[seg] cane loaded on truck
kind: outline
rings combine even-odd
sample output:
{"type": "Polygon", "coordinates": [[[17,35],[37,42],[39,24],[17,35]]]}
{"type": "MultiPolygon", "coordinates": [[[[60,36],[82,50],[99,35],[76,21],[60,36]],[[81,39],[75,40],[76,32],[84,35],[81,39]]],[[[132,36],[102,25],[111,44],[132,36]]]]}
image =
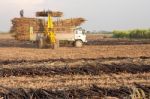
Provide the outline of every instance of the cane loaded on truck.
{"type": "Polygon", "coordinates": [[[86,31],[79,27],[81,24],[85,22],[85,19],[83,18],[76,18],[64,19],[62,18],[63,14],[62,12],[56,11],[38,11],[40,12],[36,12],[36,17],[39,17],[37,18],[29,18],[25,17],[21,18],[14,18],[12,21],[13,25],[11,30],[16,33],[15,38],[15,39],[20,40],[26,40],[34,42],[38,45],[39,48],[43,48],[50,47],[54,49],[55,48],[59,47],[59,44],[63,42],[67,43],[72,44],[76,47],[82,47],[84,43],[86,43],[87,42],[85,32],[86,31]],[[46,20],[45,18],[46,16],[46,20]]]}

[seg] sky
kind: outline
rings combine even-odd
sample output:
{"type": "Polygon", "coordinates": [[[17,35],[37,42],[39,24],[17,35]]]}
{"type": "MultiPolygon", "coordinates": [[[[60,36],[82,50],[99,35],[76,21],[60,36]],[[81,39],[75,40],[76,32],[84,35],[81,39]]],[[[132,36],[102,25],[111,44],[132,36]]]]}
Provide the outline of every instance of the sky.
{"type": "Polygon", "coordinates": [[[82,17],[86,19],[87,21],[81,26],[87,30],[92,31],[106,30],[106,31],[130,29],[141,28],[150,28],[150,0],[0,0],[0,31],[9,31],[11,26],[12,26],[11,21],[14,17],[20,17],[19,12],[22,9],[24,9],[24,16],[27,17],[35,17],[35,13],[36,11],[47,10],[55,10],[64,12],[64,14],[63,18],[67,18],[82,17]]]}

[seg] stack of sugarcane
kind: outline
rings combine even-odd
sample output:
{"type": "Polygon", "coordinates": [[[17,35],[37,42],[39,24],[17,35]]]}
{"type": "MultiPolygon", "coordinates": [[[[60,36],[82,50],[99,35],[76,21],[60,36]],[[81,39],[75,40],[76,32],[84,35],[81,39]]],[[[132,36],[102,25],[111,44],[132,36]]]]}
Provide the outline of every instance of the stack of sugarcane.
{"type": "Polygon", "coordinates": [[[15,39],[20,40],[29,40],[30,34],[29,36],[30,31],[30,27],[33,27],[35,33],[36,32],[43,31],[44,30],[43,21],[44,20],[33,18],[14,18],[12,21],[13,26],[12,26],[10,31],[11,33],[15,33],[15,39]]]}
{"type": "Polygon", "coordinates": [[[72,19],[59,20],[54,22],[54,25],[57,26],[80,26],[84,21],[85,23],[85,19],[83,18],[70,18],[72,19]]]}
{"type": "MultiPolygon", "coordinates": [[[[34,18],[28,18],[22,17],[24,18],[14,18],[12,21],[13,26],[12,27],[10,32],[13,33],[15,33],[15,39],[20,40],[29,40],[30,38],[30,27],[34,28],[33,29],[33,33],[40,33],[44,32],[47,27],[47,22],[44,21],[46,20],[34,18]]],[[[73,31],[76,27],[81,25],[81,24],[86,21],[85,20],[84,18],[79,18],[63,19],[65,20],[60,19],[63,15],[63,13],[58,11],[52,12],[54,11],[39,11],[41,12],[36,12],[36,16],[39,17],[48,17],[48,15],[53,16],[51,17],[55,17],[57,18],[54,18],[58,20],[54,20],[53,25],[54,23],[54,29],[55,33],[69,33],[73,32],[73,31]]]]}
{"type": "Polygon", "coordinates": [[[67,32],[71,32],[72,30],[73,29],[78,26],[79,26],[86,21],[85,20],[84,18],[73,18],[69,19],[61,20],[54,21],[54,25],[55,31],[61,32],[59,31],[65,32],[63,31],[67,32]]]}
{"type": "Polygon", "coordinates": [[[48,17],[48,13],[51,17],[62,17],[63,16],[63,12],[55,11],[38,11],[40,12],[36,12],[36,16],[39,17],[48,17]]]}
{"type": "MultiPolygon", "coordinates": [[[[63,32],[72,32],[72,31],[75,27],[81,25],[84,21],[85,23],[85,19],[81,18],[74,18],[62,20],[59,18],[63,16],[63,12],[57,11],[38,11],[37,13],[36,11],[36,16],[39,17],[48,17],[49,14],[51,17],[57,17],[57,21],[54,21],[54,29],[56,33],[63,32]]],[[[46,24],[45,26],[47,26],[46,24]]]]}
{"type": "MultiPolygon", "coordinates": [[[[47,24],[44,24],[44,20],[35,18],[14,18],[12,21],[13,26],[12,27],[10,32],[13,33],[15,33],[15,39],[20,40],[29,40],[30,34],[30,27],[33,27],[33,32],[36,33],[41,33],[45,31],[44,28],[48,27],[47,26],[47,24]]],[[[56,21],[54,21],[54,29],[56,33],[71,33],[75,27],[76,27],[82,24],[85,20],[82,18],[71,18],[73,19],[68,19],[62,20],[60,19],[56,21]]]]}

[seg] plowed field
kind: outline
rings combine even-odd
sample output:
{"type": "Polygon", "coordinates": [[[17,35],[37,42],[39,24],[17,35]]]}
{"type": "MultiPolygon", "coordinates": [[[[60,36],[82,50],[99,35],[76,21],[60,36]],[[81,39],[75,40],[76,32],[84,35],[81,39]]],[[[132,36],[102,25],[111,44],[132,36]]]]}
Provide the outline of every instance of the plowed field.
{"type": "Polygon", "coordinates": [[[37,49],[35,45],[29,42],[16,41],[8,35],[0,35],[0,97],[7,99],[76,99],[80,98],[83,99],[87,98],[92,99],[121,99],[125,98],[130,99],[131,97],[135,97],[135,99],[141,97],[149,99],[150,97],[150,40],[133,40],[121,39],[103,38],[98,35],[88,35],[88,43],[85,44],[83,48],[75,48],[71,46],[64,46],[55,50],[49,49],[37,49]]]}

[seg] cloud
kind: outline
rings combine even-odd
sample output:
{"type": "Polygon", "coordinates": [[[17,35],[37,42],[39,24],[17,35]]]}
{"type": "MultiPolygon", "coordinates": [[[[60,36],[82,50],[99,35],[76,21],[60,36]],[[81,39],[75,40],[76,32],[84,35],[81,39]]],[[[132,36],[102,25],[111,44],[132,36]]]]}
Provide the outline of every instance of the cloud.
{"type": "Polygon", "coordinates": [[[45,1],[43,0],[7,0],[3,1],[3,3],[7,4],[5,3],[13,5],[20,7],[26,8],[38,5],[39,4],[41,4],[45,1]]]}
{"type": "Polygon", "coordinates": [[[123,29],[143,27],[149,27],[150,25],[149,18],[150,20],[150,14],[148,9],[150,9],[150,0],[0,0],[0,26],[0,30],[7,30],[9,29],[11,24],[11,20],[15,17],[19,17],[19,11],[24,8],[24,15],[27,17],[35,17],[35,12],[46,9],[44,10],[58,10],[64,12],[64,16],[65,18],[76,17],[83,17],[87,19],[88,21],[84,24],[83,25],[89,30],[108,30],[119,29],[117,28],[123,29]]]}
{"type": "Polygon", "coordinates": [[[17,4],[35,4],[42,3],[44,1],[42,0],[10,0],[12,1],[9,0],[9,2],[11,2],[17,4]]]}

